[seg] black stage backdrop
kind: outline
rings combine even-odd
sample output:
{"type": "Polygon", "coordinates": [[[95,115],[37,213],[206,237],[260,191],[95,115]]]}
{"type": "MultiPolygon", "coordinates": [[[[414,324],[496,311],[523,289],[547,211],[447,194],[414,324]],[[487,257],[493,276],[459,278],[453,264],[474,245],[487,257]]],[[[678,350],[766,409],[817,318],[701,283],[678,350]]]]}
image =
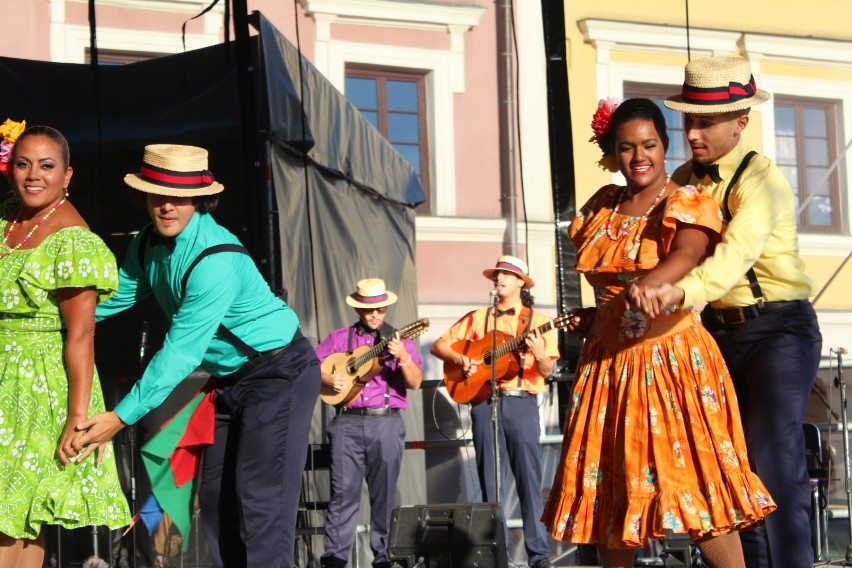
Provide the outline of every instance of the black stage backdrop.
{"type": "MultiPolygon", "coordinates": [[[[251,23],[259,33],[234,42],[137,63],[113,67],[41,62],[0,57],[0,117],[56,127],[69,139],[74,175],[70,188],[71,200],[121,261],[131,237],[148,221],[145,212],[132,206],[123,176],[140,168],[144,145],[157,142],[199,145],[210,151],[210,168],[226,189],[214,216],[243,241],[275,291],[282,294],[299,315],[303,331],[314,342],[334,329],[351,323],[352,311],[343,301],[359,278],[380,277],[401,297],[389,314],[390,321],[402,323],[416,319],[414,207],[426,198],[413,169],[361,115],[260,13],[253,13],[251,23]]],[[[168,326],[155,303],[147,302],[97,325],[96,358],[109,409],[113,407],[139,376],[141,357],[155,352],[168,326]]],[[[135,431],[139,446],[204,383],[204,375],[191,376],[163,406],[140,422],[135,431]]],[[[70,543],[64,534],[65,563],[92,552],[91,536],[83,534],[70,543]]],[[[130,491],[129,436],[116,440],[123,473],[130,491]]],[[[148,496],[143,475],[138,471],[138,506],[148,496]]],[[[118,555],[117,544],[111,548],[102,536],[99,556],[118,555]]],[[[422,439],[422,424],[408,424],[413,439],[422,439]]],[[[320,442],[323,419],[318,411],[314,437],[320,442]]],[[[194,560],[204,563],[203,542],[194,560]]],[[[140,553],[140,566],[153,562],[140,553]]]]}

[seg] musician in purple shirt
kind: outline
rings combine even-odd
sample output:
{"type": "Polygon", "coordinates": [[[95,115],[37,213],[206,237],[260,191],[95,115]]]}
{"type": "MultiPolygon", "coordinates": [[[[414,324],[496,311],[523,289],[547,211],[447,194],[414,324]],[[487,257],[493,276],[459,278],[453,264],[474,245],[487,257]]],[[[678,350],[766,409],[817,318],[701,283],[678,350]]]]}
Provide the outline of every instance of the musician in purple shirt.
{"type": "Polygon", "coordinates": [[[331,497],[327,513],[322,568],[341,568],[346,566],[355,540],[360,504],[362,480],[366,478],[371,511],[370,545],[374,555],[373,568],[390,568],[388,546],[391,518],[404,450],[405,427],[399,410],[407,407],[406,389],[419,389],[423,378],[421,358],[413,341],[406,338],[385,322],[386,308],[397,301],[397,295],[387,290],[383,279],[372,278],[358,281],[355,292],[346,298],[347,304],[353,307],[359,319],[351,326],[336,330],[317,346],[316,353],[323,365],[322,378],[322,396],[339,400],[337,414],[327,430],[331,445],[331,497]],[[377,355],[381,370],[363,386],[353,382],[352,371],[345,362],[353,360],[350,354],[362,346],[378,347],[383,341],[387,345],[377,355]]]}

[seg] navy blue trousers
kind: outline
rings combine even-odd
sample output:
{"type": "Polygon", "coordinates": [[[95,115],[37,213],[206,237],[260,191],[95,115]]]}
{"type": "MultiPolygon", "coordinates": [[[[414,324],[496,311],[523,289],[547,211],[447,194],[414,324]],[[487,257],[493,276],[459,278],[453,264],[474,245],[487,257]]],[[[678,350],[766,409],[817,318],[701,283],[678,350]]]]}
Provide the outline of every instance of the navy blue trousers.
{"type": "Polygon", "coordinates": [[[321,385],[319,363],[309,341],[302,336],[280,353],[259,365],[237,381],[217,380],[215,401],[216,413],[215,442],[205,452],[200,495],[203,527],[215,568],[291,568],[294,563],[295,529],[311,419],[321,385]]]}
{"type": "Polygon", "coordinates": [[[374,555],[373,566],[389,565],[388,550],[392,512],[395,505],[396,493],[404,451],[405,430],[402,415],[398,412],[387,416],[363,416],[351,414],[339,414],[329,426],[328,433],[331,445],[331,498],[327,513],[323,554],[321,560],[323,566],[345,566],[351,554],[356,535],[361,499],[362,483],[366,479],[369,498],[371,523],[370,544],[374,555]]]}
{"type": "MultiPolygon", "coordinates": [[[[499,408],[499,444],[501,456],[501,484],[504,496],[507,485],[505,481],[510,467],[514,477],[522,515],[524,540],[529,565],[551,556],[545,528],[541,520],[543,510],[540,436],[541,432],[536,398],[532,396],[526,398],[510,397],[501,397],[499,408]]],[[[493,429],[490,400],[471,407],[472,432],[480,487],[484,488],[483,501],[497,501],[494,474],[493,429]]]]}
{"type": "Polygon", "coordinates": [[[705,324],[717,341],[732,376],[742,416],[751,467],[759,476],[777,504],[777,510],[766,517],[765,526],[740,533],[748,568],[800,568],[812,566],[814,560],[811,542],[811,491],[807,469],[803,431],[803,421],[812,386],[818,371],[822,341],[815,312],[809,302],[803,301],[781,311],[773,312],[738,325],[722,326],[708,317],[704,318],[705,324]]]}

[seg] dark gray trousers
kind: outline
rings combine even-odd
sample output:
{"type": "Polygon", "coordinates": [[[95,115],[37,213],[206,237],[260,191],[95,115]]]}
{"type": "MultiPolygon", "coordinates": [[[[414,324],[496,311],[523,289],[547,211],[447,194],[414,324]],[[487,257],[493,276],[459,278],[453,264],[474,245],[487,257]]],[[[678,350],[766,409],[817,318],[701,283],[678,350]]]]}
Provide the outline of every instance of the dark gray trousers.
{"type": "Polygon", "coordinates": [[[259,365],[238,381],[216,380],[216,413],[215,443],[205,450],[200,498],[205,535],[215,568],[291,568],[294,563],[295,529],[311,419],[320,388],[320,369],[314,350],[307,339],[299,338],[285,350],[259,365]]]}
{"type": "Polygon", "coordinates": [[[363,416],[351,414],[339,414],[328,427],[328,434],[331,444],[331,499],[327,513],[323,554],[321,560],[323,566],[345,566],[350,557],[355,539],[360,510],[362,483],[366,480],[370,504],[371,529],[370,534],[370,545],[374,555],[373,566],[389,564],[388,550],[392,511],[395,505],[397,487],[404,451],[405,430],[401,414],[397,412],[386,416],[363,416]]]}

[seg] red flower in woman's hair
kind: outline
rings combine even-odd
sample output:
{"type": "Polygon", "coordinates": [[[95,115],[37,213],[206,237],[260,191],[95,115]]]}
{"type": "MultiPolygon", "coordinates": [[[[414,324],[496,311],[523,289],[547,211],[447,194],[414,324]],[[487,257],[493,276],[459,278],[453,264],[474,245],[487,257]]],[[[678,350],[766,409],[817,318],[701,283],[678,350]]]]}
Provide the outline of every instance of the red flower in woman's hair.
{"type": "MultiPolygon", "coordinates": [[[[598,103],[598,107],[592,119],[591,126],[594,133],[589,141],[597,143],[600,147],[601,140],[608,131],[612,116],[612,114],[621,102],[619,99],[611,98],[601,99],[598,103]]],[[[609,151],[602,147],[603,152],[609,151]]]]}

